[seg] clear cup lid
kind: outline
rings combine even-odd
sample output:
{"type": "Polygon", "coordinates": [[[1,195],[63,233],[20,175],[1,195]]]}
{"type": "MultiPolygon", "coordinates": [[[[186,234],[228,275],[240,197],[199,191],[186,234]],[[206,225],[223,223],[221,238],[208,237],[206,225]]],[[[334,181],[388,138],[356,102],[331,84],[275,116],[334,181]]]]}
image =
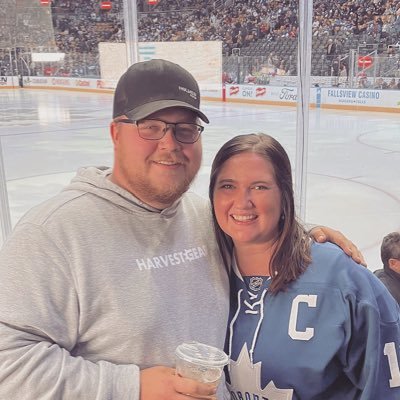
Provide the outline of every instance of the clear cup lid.
{"type": "Polygon", "coordinates": [[[175,351],[175,355],[180,358],[189,362],[201,365],[214,367],[218,367],[220,368],[228,364],[229,359],[226,353],[218,348],[194,341],[185,342],[178,346],[175,351]]]}

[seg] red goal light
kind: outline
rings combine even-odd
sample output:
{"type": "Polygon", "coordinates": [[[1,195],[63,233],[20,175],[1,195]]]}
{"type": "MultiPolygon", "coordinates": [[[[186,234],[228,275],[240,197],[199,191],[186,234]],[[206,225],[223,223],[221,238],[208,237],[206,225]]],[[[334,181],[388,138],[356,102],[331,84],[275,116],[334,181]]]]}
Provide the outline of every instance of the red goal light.
{"type": "Polygon", "coordinates": [[[373,64],[373,60],[374,61],[372,57],[368,55],[364,56],[360,56],[358,59],[358,66],[361,68],[366,69],[370,68],[373,64]]]}
{"type": "Polygon", "coordinates": [[[40,0],[40,4],[43,6],[47,6],[50,5],[51,1],[52,0],[40,0]]]}
{"type": "Polygon", "coordinates": [[[101,1],[100,5],[100,9],[106,11],[111,10],[112,6],[112,5],[111,1],[101,1]]]}

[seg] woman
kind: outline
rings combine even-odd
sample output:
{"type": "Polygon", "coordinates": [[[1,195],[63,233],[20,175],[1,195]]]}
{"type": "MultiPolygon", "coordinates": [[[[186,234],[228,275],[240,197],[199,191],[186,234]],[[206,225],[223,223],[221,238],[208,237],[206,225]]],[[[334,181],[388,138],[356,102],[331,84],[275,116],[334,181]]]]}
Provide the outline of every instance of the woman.
{"type": "Polygon", "coordinates": [[[227,373],[228,386],[232,399],[283,399],[287,400],[358,399],[379,400],[400,399],[400,338],[399,309],[387,290],[371,272],[356,264],[335,245],[314,243],[300,223],[296,220],[290,161],[284,149],[274,138],[263,134],[249,134],[235,137],[226,143],[217,154],[212,166],[209,194],[213,208],[214,222],[218,243],[231,277],[231,305],[226,345],[231,360],[227,373]]]}

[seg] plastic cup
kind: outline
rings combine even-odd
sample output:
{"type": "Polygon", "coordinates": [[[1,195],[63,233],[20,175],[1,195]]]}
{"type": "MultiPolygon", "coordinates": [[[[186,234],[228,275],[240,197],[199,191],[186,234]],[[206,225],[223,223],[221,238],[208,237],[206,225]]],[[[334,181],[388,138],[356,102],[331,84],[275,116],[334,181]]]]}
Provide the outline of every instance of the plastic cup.
{"type": "Polygon", "coordinates": [[[175,351],[176,361],[176,370],[178,375],[205,383],[213,383],[217,384],[221,377],[224,366],[228,364],[229,359],[225,352],[217,348],[201,343],[194,341],[189,342],[185,342],[178,346],[175,351]]]}

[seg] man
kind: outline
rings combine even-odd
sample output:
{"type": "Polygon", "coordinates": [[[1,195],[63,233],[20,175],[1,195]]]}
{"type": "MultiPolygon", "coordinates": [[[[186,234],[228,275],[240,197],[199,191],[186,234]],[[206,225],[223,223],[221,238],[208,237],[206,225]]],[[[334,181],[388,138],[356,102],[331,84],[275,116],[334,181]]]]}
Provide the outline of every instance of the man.
{"type": "Polygon", "coordinates": [[[384,237],[381,246],[381,259],[383,263],[383,269],[376,270],[374,273],[384,284],[400,306],[400,232],[392,232],[384,237]]]}
{"type": "MultiPolygon", "coordinates": [[[[187,191],[200,166],[202,153],[200,119],[208,124],[208,119],[200,110],[200,92],[196,81],[187,71],[175,64],[159,59],[132,65],[120,79],[115,90],[113,118],[110,128],[114,149],[114,168],[81,168],[68,187],[54,198],[34,208],[19,222],[0,254],[0,399],[115,400],[190,400],[215,395],[215,387],[174,375],[174,349],[183,341],[194,340],[222,348],[225,335],[228,307],[228,279],[218,252],[211,224],[209,205],[204,199],[187,191]]],[[[338,232],[327,229],[325,233],[354,257],[359,258],[358,250],[338,232]]],[[[315,235],[324,237],[324,231],[318,228],[315,235]]]]}
{"type": "Polygon", "coordinates": [[[336,40],[330,39],[329,38],[326,48],[327,59],[331,61],[333,60],[337,53],[337,49],[336,40]]]}
{"type": "Polygon", "coordinates": [[[337,57],[337,49],[336,40],[330,39],[329,39],[327,44],[326,49],[327,60],[330,66],[330,75],[338,76],[339,68],[339,61],[337,57]]]}

